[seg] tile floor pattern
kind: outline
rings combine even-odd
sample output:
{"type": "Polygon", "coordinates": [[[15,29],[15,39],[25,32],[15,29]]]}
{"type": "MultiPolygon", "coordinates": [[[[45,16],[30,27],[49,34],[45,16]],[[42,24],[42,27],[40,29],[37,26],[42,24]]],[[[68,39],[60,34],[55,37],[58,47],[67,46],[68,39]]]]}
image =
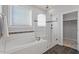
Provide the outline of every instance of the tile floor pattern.
{"type": "Polygon", "coordinates": [[[53,47],[44,53],[45,54],[78,54],[79,52],[77,50],[64,46],[57,45],[53,47]]]}

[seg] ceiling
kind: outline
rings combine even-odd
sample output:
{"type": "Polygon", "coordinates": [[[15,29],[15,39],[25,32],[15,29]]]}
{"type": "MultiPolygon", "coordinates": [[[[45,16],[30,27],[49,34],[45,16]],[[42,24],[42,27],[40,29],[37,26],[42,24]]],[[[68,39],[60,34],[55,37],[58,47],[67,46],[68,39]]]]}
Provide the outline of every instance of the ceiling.
{"type": "Polygon", "coordinates": [[[47,10],[54,9],[61,10],[65,10],[75,8],[79,8],[79,5],[34,5],[37,7],[43,10],[47,10]],[[48,8],[45,7],[49,6],[48,7],[48,8]]]}
{"type": "Polygon", "coordinates": [[[43,10],[48,10],[52,8],[54,6],[52,5],[34,5],[34,6],[39,8],[43,10]],[[48,7],[48,8],[47,9],[47,7],[48,7]]]}

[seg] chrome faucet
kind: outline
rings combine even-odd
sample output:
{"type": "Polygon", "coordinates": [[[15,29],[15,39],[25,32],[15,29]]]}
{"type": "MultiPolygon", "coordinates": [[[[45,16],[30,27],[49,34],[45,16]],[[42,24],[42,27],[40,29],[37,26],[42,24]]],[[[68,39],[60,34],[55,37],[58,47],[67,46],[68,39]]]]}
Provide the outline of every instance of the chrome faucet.
{"type": "Polygon", "coordinates": [[[51,24],[51,29],[53,29],[53,24],[51,24]]]}

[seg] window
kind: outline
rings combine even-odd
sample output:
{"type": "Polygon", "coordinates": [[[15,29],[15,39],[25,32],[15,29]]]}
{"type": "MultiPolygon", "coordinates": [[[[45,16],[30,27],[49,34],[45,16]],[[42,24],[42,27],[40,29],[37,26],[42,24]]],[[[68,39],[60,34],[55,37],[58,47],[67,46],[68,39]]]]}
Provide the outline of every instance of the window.
{"type": "Polygon", "coordinates": [[[45,14],[39,14],[38,17],[38,26],[46,26],[46,18],[45,14]]]}
{"type": "Polygon", "coordinates": [[[9,25],[16,25],[14,26],[19,25],[32,25],[32,10],[24,7],[22,6],[11,6],[10,9],[10,21],[9,25]]]}

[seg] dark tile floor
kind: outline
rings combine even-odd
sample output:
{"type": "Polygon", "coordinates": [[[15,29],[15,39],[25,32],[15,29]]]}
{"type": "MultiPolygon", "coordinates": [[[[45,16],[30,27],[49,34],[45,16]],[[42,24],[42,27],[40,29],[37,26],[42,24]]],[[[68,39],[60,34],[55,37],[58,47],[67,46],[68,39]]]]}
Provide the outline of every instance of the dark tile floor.
{"type": "Polygon", "coordinates": [[[45,54],[78,54],[79,52],[77,50],[64,46],[57,45],[55,46],[44,53],[45,54]]]}

